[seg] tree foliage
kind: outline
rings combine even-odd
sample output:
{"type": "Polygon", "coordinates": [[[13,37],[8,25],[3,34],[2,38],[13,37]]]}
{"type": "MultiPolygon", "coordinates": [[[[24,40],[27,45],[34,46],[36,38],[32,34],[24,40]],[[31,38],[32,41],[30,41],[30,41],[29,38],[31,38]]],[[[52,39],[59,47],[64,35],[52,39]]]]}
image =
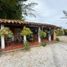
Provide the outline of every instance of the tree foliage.
{"type": "Polygon", "coordinates": [[[65,10],[63,10],[63,14],[66,16],[61,18],[63,19],[67,19],[67,11],[65,10]]]}
{"type": "Polygon", "coordinates": [[[24,18],[24,15],[32,14],[33,13],[29,13],[28,10],[30,11],[31,9],[32,11],[34,10],[30,7],[33,6],[35,3],[24,4],[25,1],[28,1],[26,0],[0,0],[0,18],[2,18],[6,19],[4,18],[9,19],[20,19],[24,18]]]}
{"type": "Polygon", "coordinates": [[[67,16],[67,11],[63,10],[64,15],[67,16]]]}

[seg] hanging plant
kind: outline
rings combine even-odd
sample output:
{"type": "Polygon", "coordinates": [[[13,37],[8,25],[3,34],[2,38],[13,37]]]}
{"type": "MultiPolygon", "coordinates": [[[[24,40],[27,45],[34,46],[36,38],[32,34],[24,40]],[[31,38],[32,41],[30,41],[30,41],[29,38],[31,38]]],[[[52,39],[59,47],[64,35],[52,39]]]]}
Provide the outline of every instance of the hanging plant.
{"type": "Polygon", "coordinates": [[[7,27],[2,28],[4,29],[0,29],[0,36],[4,35],[5,36],[9,37],[9,38],[13,36],[13,34],[11,30],[7,27]]]}
{"type": "Polygon", "coordinates": [[[24,36],[25,34],[25,36],[30,35],[32,34],[32,30],[31,32],[30,28],[24,27],[20,34],[22,35],[20,36],[24,36]]]}
{"type": "Polygon", "coordinates": [[[40,36],[42,39],[46,37],[46,32],[45,32],[41,30],[40,32],[40,36]]]}

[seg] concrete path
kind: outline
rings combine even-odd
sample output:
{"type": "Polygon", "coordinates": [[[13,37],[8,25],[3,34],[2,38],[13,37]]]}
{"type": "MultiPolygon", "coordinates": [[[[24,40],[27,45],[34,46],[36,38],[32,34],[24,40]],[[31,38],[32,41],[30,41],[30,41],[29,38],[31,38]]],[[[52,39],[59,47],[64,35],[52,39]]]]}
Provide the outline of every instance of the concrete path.
{"type": "Polygon", "coordinates": [[[63,43],[62,42],[58,43],[52,44],[45,46],[47,47],[41,47],[43,46],[31,48],[31,50],[29,51],[24,51],[22,50],[9,53],[3,54],[0,56],[0,67],[67,67],[67,43],[63,43]]]}

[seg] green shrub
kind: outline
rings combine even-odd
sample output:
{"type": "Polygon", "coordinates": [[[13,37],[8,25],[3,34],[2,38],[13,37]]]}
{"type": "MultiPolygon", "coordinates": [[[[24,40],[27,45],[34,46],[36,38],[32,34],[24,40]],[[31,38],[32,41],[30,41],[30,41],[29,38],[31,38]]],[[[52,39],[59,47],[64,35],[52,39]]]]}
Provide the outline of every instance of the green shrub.
{"type": "Polygon", "coordinates": [[[56,41],[60,41],[60,39],[58,38],[56,38],[56,41]]]}
{"type": "Polygon", "coordinates": [[[44,47],[48,44],[44,42],[43,42],[40,44],[44,47]]]}
{"type": "Polygon", "coordinates": [[[46,32],[42,31],[40,31],[40,36],[42,39],[46,37],[46,32]]]}
{"type": "Polygon", "coordinates": [[[64,35],[67,35],[67,29],[64,29],[64,35]]]}
{"type": "Polygon", "coordinates": [[[63,36],[64,34],[64,30],[63,29],[59,29],[55,31],[56,35],[59,36],[63,36]]]}
{"type": "Polygon", "coordinates": [[[0,57],[1,57],[3,53],[1,49],[0,52],[0,57]]]}
{"type": "Polygon", "coordinates": [[[31,28],[25,27],[24,27],[20,34],[22,35],[20,36],[24,36],[25,34],[25,36],[33,34],[33,32],[29,29],[31,28]]]}
{"type": "Polygon", "coordinates": [[[34,40],[32,33],[31,35],[29,35],[27,36],[27,40],[30,42],[34,40]]]}
{"type": "Polygon", "coordinates": [[[29,42],[25,42],[24,44],[24,48],[25,50],[29,50],[30,49],[30,45],[29,42]]]}
{"type": "Polygon", "coordinates": [[[11,30],[7,27],[2,28],[4,29],[0,29],[0,36],[4,35],[5,36],[10,37],[8,38],[12,38],[13,34],[11,30]]]}

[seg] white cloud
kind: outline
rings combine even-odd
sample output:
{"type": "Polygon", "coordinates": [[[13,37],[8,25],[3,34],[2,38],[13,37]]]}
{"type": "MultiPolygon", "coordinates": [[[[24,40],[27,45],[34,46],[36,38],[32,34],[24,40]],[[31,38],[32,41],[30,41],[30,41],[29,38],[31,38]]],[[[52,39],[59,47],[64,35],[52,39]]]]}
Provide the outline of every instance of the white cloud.
{"type": "Polygon", "coordinates": [[[38,3],[39,4],[35,7],[33,8],[37,11],[35,11],[36,18],[28,16],[28,17],[25,18],[30,21],[35,21],[40,22],[53,24],[61,26],[67,28],[67,26],[65,22],[67,21],[65,20],[63,20],[60,18],[64,16],[62,12],[62,10],[67,9],[66,5],[67,7],[67,1],[65,0],[58,0],[60,1],[56,0],[28,0],[27,3],[32,2],[38,3]]]}

